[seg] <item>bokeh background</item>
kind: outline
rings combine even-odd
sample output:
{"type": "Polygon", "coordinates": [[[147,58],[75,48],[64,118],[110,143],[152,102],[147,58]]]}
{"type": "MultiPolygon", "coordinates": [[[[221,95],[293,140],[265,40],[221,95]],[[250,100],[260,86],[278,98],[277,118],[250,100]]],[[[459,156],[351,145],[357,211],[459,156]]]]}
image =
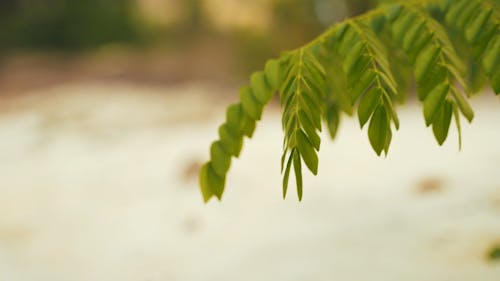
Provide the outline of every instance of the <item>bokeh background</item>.
{"type": "Polygon", "coordinates": [[[239,86],[268,59],[308,42],[331,24],[387,1],[345,0],[1,0],[0,5],[0,281],[159,280],[355,280],[414,281],[500,280],[500,101],[488,89],[471,99],[477,115],[472,125],[463,125],[464,148],[459,152],[454,128],[443,148],[435,143],[431,130],[425,127],[420,107],[412,98],[400,110],[402,128],[394,137],[388,158],[379,158],[372,152],[366,134],[354,119],[345,119],[336,140],[332,142],[324,134],[318,177],[305,176],[305,199],[299,204],[292,190],[285,201],[281,199],[281,178],[279,168],[282,135],[278,102],[270,103],[252,141],[246,141],[241,158],[233,161],[223,201],[203,204],[197,182],[198,168],[207,159],[210,142],[216,137],[218,124],[224,120],[224,107],[236,100],[239,86]]]}

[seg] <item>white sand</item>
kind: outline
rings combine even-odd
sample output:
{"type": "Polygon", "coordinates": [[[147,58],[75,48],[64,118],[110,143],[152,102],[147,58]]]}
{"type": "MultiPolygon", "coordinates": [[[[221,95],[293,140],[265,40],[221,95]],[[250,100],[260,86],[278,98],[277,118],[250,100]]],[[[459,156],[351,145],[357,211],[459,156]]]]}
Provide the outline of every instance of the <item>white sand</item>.
{"type": "Polygon", "coordinates": [[[469,280],[500,281],[500,263],[488,263],[484,258],[488,248],[500,238],[500,101],[491,94],[486,97],[473,99],[476,117],[472,125],[463,124],[464,148],[458,153],[455,128],[443,148],[436,145],[431,130],[424,126],[420,108],[414,105],[402,106],[400,113],[402,128],[395,134],[389,156],[385,159],[376,157],[369,145],[366,134],[353,119],[344,122],[337,140],[332,143],[324,137],[321,150],[319,177],[305,176],[304,201],[298,204],[293,183],[286,201],[282,200],[279,166],[282,138],[278,111],[268,110],[253,139],[246,142],[241,158],[233,162],[223,202],[202,203],[195,177],[189,176],[195,164],[205,160],[227,103],[207,98],[211,89],[197,85],[167,89],[146,89],[117,85],[68,85],[12,101],[0,114],[0,281],[78,281],[97,280],[144,281],[259,280],[452,281],[469,280]],[[424,185],[437,191],[417,192],[424,185]]]}

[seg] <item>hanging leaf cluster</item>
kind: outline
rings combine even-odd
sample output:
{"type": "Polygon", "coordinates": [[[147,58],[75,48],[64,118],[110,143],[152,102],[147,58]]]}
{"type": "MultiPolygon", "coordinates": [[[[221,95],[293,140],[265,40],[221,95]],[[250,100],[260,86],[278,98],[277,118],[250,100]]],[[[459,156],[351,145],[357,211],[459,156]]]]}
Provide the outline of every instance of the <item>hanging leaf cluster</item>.
{"type": "Polygon", "coordinates": [[[500,53],[499,26],[500,12],[498,0],[420,0],[384,5],[365,14],[337,23],[314,40],[301,48],[284,53],[281,57],[267,62],[264,70],[251,75],[249,85],[241,88],[239,102],[228,106],[225,123],[219,127],[219,138],[210,146],[210,160],[201,167],[200,184],[204,200],[208,201],[213,197],[222,198],[232,157],[239,157],[245,136],[251,138],[266,105],[278,92],[282,111],[282,126],[284,134],[281,168],[283,175],[283,196],[286,197],[290,175],[293,170],[299,201],[303,194],[302,165],[315,175],[318,171],[318,154],[321,142],[320,133],[324,122],[331,138],[335,138],[342,116],[356,113],[361,127],[368,126],[368,138],[373,149],[377,155],[388,153],[394,129],[398,130],[400,125],[395,105],[410,93],[409,83],[413,80],[418,98],[422,102],[424,123],[431,128],[438,145],[442,145],[447,138],[452,120],[456,125],[461,146],[460,120],[464,117],[470,123],[475,115],[466,98],[482,89],[483,84],[476,81],[488,81],[496,95],[500,94],[500,53]]]}

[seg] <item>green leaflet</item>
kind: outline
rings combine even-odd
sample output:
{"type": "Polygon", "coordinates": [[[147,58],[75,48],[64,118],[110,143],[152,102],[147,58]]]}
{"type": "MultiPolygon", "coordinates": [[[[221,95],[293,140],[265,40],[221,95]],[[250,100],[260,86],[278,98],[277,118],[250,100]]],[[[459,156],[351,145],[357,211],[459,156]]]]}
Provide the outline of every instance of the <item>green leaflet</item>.
{"type": "Polygon", "coordinates": [[[205,202],[208,202],[213,195],[212,188],[209,186],[207,178],[208,178],[208,173],[209,161],[202,166],[200,170],[199,181],[200,186],[202,195],[205,202]]]}
{"type": "Polygon", "coordinates": [[[271,98],[272,96],[273,91],[270,86],[269,86],[264,73],[260,72],[255,72],[257,73],[252,74],[250,81],[251,89],[253,94],[256,99],[261,104],[267,104],[271,98]]]}
{"type": "Polygon", "coordinates": [[[244,117],[243,114],[244,114],[242,110],[241,106],[238,102],[238,104],[233,104],[228,107],[226,111],[226,124],[234,130],[242,131],[242,122],[244,117]]]}
{"type": "Polygon", "coordinates": [[[374,112],[370,122],[369,127],[368,133],[371,146],[374,150],[379,156],[386,146],[386,142],[389,141],[387,137],[389,129],[386,110],[385,112],[384,107],[380,106],[374,112]]]}
{"type": "Polygon", "coordinates": [[[302,130],[298,130],[300,131],[297,131],[297,142],[299,151],[304,161],[311,172],[315,175],[317,175],[318,163],[318,158],[315,150],[312,144],[302,130]]]}
{"type": "Polygon", "coordinates": [[[319,136],[317,131],[313,128],[315,128],[305,113],[301,110],[299,110],[298,115],[298,120],[300,120],[300,123],[303,124],[303,128],[308,138],[315,149],[319,151],[321,142],[321,140],[319,136]]]}
{"type": "Polygon", "coordinates": [[[462,144],[461,129],[460,114],[458,109],[456,105],[453,105],[453,113],[458,134],[459,150],[461,150],[462,144]]]}
{"type": "Polygon", "coordinates": [[[214,142],[213,142],[210,148],[210,155],[212,166],[217,175],[224,177],[229,169],[230,168],[231,160],[231,155],[227,154],[221,141],[216,141],[214,142]]]}
{"type": "Polygon", "coordinates": [[[216,196],[220,200],[222,196],[224,189],[225,182],[225,178],[217,175],[212,166],[210,161],[202,166],[200,173],[200,186],[204,201],[207,202],[212,196],[216,196]]]}
{"type": "Polygon", "coordinates": [[[496,72],[498,72],[498,67],[500,64],[500,37],[496,36],[491,42],[489,48],[485,51],[483,55],[482,62],[484,69],[487,74],[491,75],[496,72]]]}
{"type": "Polygon", "coordinates": [[[268,82],[272,90],[273,91],[274,91],[278,90],[282,82],[282,70],[281,66],[280,61],[276,60],[270,60],[266,63],[265,67],[265,71],[264,71],[268,82]]]}
{"type": "Polygon", "coordinates": [[[256,120],[260,120],[262,113],[263,109],[263,105],[259,102],[252,92],[251,88],[249,87],[243,87],[240,92],[240,98],[243,109],[252,119],[256,120]]]}
{"type": "Polygon", "coordinates": [[[446,83],[443,83],[435,88],[435,89],[428,94],[424,102],[424,114],[426,126],[430,126],[433,121],[436,114],[439,111],[444,100],[449,91],[450,85],[446,83]]]}
{"type": "MultiPolygon", "coordinates": [[[[426,48],[421,51],[416,59],[414,67],[415,76],[418,83],[424,83],[426,82],[425,78],[432,75],[430,73],[431,68],[433,68],[437,58],[441,51],[439,46],[432,45],[428,45],[426,48]]],[[[443,67],[442,71],[446,71],[443,67]]]]}
{"type": "Polygon", "coordinates": [[[297,97],[298,102],[299,106],[306,114],[316,130],[321,131],[321,116],[318,111],[322,107],[319,103],[315,101],[315,98],[313,98],[308,94],[302,94],[297,97]]]}
{"type": "Polygon", "coordinates": [[[370,69],[368,69],[363,72],[358,82],[352,86],[350,90],[351,94],[351,104],[354,105],[358,99],[376,80],[376,72],[370,69]]]}
{"type": "Polygon", "coordinates": [[[500,93],[500,72],[496,72],[492,78],[492,82],[491,80],[493,90],[494,90],[497,95],[499,95],[500,93]]]}
{"type": "Polygon", "coordinates": [[[340,114],[338,110],[335,106],[331,106],[327,109],[326,122],[327,120],[328,130],[329,134],[332,139],[335,139],[339,126],[340,118],[340,114]]]}
{"type": "Polygon", "coordinates": [[[376,87],[374,87],[365,94],[361,100],[361,101],[358,108],[358,116],[360,124],[362,128],[368,120],[379,104],[381,100],[382,93],[383,89],[376,87]]]}
{"type": "Polygon", "coordinates": [[[386,130],[386,135],[384,147],[384,151],[385,155],[387,155],[389,151],[390,144],[392,139],[392,132],[389,127],[387,131],[386,130]]]}
{"type": "Polygon", "coordinates": [[[372,12],[339,23],[303,47],[283,54],[279,59],[269,60],[263,70],[252,74],[249,85],[241,89],[239,102],[228,106],[225,122],[219,127],[219,138],[210,145],[210,159],[200,170],[200,187],[205,203],[214,196],[221,199],[225,186],[226,175],[231,166],[231,157],[238,157],[241,152],[244,136],[252,137],[265,105],[271,100],[274,92],[279,91],[284,135],[281,168],[283,175],[283,198],[287,192],[290,173],[293,165],[299,201],[303,196],[302,161],[315,176],[318,171],[318,153],[321,143],[320,134],[324,120],[332,139],[337,135],[342,113],[351,115],[356,109],[361,128],[369,122],[368,131],[369,142],[377,155],[387,154],[393,137],[391,123],[398,130],[399,124],[394,101],[402,101],[411,85],[408,73],[413,72],[418,98],[423,102],[423,113],[426,125],[431,127],[439,146],[447,139],[453,117],[458,131],[459,148],[462,144],[460,114],[470,122],[474,117],[474,113],[467,100],[471,88],[477,91],[487,76],[496,95],[500,92],[500,71],[499,2],[491,0],[424,0],[418,1],[403,1],[399,4],[388,4],[372,12]],[[442,21],[446,21],[448,30],[443,27],[442,21]],[[458,45],[458,56],[454,44],[458,45]]]}
{"type": "Polygon", "coordinates": [[[436,139],[439,145],[442,145],[447,138],[450,125],[453,111],[453,107],[452,103],[448,101],[444,101],[443,105],[439,109],[439,110],[436,114],[435,118],[432,125],[433,132],[436,139]]]}
{"type": "MultiPolygon", "coordinates": [[[[290,170],[292,162],[294,151],[292,151],[287,162],[285,172],[283,178],[283,198],[286,198],[287,191],[289,178],[290,170]]],[[[286,155],[284,153],[283,155],[283,160],[286,155]]]]}
{"type": "Polygon", "coordinates": [[[222,146],[226,153],[233,156],[238,157],[241,151],[242,147],[242,142],[243,140],[241,135],[239,135],[237,131],[236,131],[226,124],[224,124],[219,127],[219,135],[222,146]]]}
{"type": "Polygon", "coordinates": [[[469,122],[473,121],[474,115],[473,111],[469,104],[465,99],[456,89],[452,89],[452,93],[460,110],[469,122]]]}
{"type": "Polygon", "coordinates": [[[303,200],[302,199],[303,191],[303,184],[302,175],[301,162],[300,153],[296,150],[294,150],[293,157],[293,162],[295,177],[296,177],[297,193],[299,201],[303,200]]]}
{"type": "Polygon", "coordinates": [[[243,112],[242,116],[241,127],[244,134],[245,135],[248,137],[252,137],[256,127],[256,122],[254,119],[244,112],[243,112]]]}
{"type": "Polygon", "coordinates": [[[483,10],[485,11],[480,11],[478,15],[475,16],[465,30],[465,36],[469,42],[473,43],[473,44],[477,42],[481,34],[481,32],[485,27],[486,24],[492,15],[493,11],[491,10],[483,10]]]}

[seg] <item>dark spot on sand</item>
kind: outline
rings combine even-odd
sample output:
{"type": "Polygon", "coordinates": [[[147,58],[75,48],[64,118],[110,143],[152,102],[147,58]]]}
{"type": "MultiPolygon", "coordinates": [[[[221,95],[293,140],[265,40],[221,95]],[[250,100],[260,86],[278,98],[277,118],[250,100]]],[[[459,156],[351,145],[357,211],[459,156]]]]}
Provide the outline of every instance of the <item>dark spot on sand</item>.
{"type": "Polygon", "coordinates": [[[430,177],[428,178],[424,178],[417,182],[416,185],[415,189],[418,194],[426,194],[439,192],[443,190],[444,188],[444,181],[442,178],[436,177],[430,177]]]}
{"type": "Polygon", "coordinates": [[[197,179],[202,163],[199,159],[195,159],[188,161],[184,166],[184,167],[182,171],[182,177],[184,181],[189,182],[194,180],[197,179]]]}
{"type": "Polygon", "coordinates": [[[197,233],[200,229],[202,225],[201,220],[198,216],[193,215],[189,215],[185,217],[182,223],[182,227],[185,232],[189,234],[193,234],[197,233]]]}
{"type": "Polygon", "coordinates": [[[33,230],[29,228],[20,226],[18,227],[0,227],[0,242],[4,242],[11,246],[16,246],[21,245],[29,241],[33,234],[33,230]]]}

